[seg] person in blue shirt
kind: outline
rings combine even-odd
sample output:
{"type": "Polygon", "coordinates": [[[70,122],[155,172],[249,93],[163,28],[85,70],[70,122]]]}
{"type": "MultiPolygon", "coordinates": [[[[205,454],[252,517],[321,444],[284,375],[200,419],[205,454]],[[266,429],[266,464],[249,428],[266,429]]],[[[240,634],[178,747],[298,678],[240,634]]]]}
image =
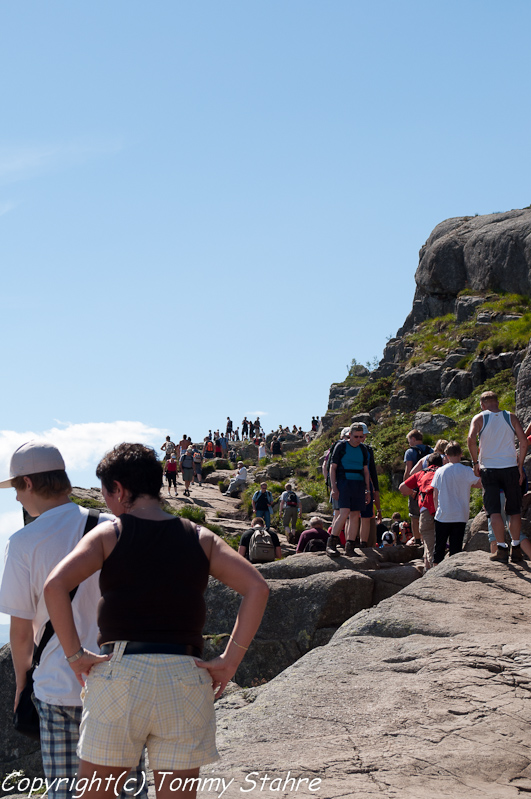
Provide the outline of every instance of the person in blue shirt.
{"type": "Polygon", "coordinates": [[[349,557],[355,556],[354,545],[354,538],[358,528],[360,513],[370,501],[370,477],[368,465],[368,451],[362,442],[364,437],[363,424],[354,422],[351,426],[348,440],[339,442],[335,447],[332,455],[330,468],[331,498],[339,501],[339,513],[335,516],[326,552],[332,557],[338,557],[339,534],[350,516],[350,521],[346,529],[345,555],[349,557]]]}

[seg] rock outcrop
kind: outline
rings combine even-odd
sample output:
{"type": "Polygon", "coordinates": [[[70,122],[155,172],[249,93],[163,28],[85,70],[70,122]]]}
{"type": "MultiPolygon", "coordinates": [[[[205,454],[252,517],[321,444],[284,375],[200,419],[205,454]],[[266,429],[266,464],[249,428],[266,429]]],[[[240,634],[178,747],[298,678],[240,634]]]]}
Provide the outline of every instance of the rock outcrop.
{"type": "Polygon", "coordinates": [[[398,336],[428,318],[456,312],[462,320],[480,304],[480,298],[468,296],[457,300],[457,295],[466,288],[480,292],[495,291],[531,295],[531,208],[506,212],[473,217],[460,217],[446,220],[436,227],[419,253],[419,264],[415,277],[417,287],[412,310],[398,336]]]}
{"type": "Polygon", "coordinates": [[[509,568],[489,562],[486,554],[477,552],[455,555],[391,599],[370,610],[363,611],[344,624],[327,645],[313,650],[265,686],[232,694],[218,704],[218,745],[222,760],[202,772],[202,776],[234,779],[223,797],[234,799],[254,781],[267,776],[274,796],[285,797],[295,795],[289,778],[306,779],[298,795],[304,796],[417,799],[486,799],[513,799],[531,791],[531,746],[529,738],[531,677],[531,624],[527,610],[531,596],[531,573],[528,566],[509,568]],[[308,779],[321,781],[308,792],[308,779]]]}

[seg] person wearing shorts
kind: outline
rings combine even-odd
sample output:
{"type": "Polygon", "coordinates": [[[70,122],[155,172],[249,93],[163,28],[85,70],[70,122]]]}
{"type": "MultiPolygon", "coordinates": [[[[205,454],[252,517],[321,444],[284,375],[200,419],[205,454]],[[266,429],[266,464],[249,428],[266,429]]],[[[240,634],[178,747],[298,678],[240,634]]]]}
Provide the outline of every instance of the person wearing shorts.
{"type": "Polygon", "coordinates": [[[339,511],[334,518],[331,532],[326,551],[331,557],[339,557],[337,547],[340,542],[339,533],[350,516],[350,522],[346,531],[345,555],[349,557],[354,556],[354,536],[353,531],[357,529],[360,513],[366,506],[370,499],[370,478],[368,466],[368,453],[366,447],[361,443],[364,436],[363,426],[359,423],[353,423],[350,427],[350,432],[348,440],[338,442],[333,450],[330,467],[331,497],[339,501],[339,511]]]}
{"type": "Polygon", "coordinates": [[[180,467],[185,485],[184,496],[190,496],[190,485],[193,481],[194,477],[193,450],[192,446],[188,446],[185,452],[181,455],[180,462],[180,467]]]}
{"type": "Polygon", "coordinates": [[[174,488],[174,493],[177,497],[177,487],[176,483],[177,477],[177,463],[176,458],[174,453],[172,453],[171,457],[166,463],[166,475],[168,483],[168,496],[171,496],[171,490],[172,484],[174,488]]]}
{"type": "Polygon", "coordinates": [[[154,451],[141,444],[120,444],[104,457],[97,469],[105,502],[118,519],[97,526],[51,574],[44,588],[48,611],[66,658],[80,683],[87,676],[80,734],[78,777],[92,782],[86,795],[115,796],[116,783],[146,745],[158,799],[195,798],[199,767],[216,760],[214,703],[236,671],[259,626],[268,597],[268,587],[261,574],[211,531],[164,512],[158,500],[163,471],[154,451]],[[203,644],[202,630],[206,616],[204,595],[210,575],[237,589],[244,599],[223,655],[206,662],[201,659],[203,644]],[[98,609],[100,655],[81,648],[69,595],[71,584],[100,570],[101,600],[98,609]],[[182,791],[175,787],[187,780],[182,791]]]}
{"type": "Polygon", "coordinates": [[[481,477],[485,510],[490,518],[497,545],[497,551],[490,556],[491,560],[507,564],[509,560],[509,550],[505,540],[505,530],[501,512],[500,491],[505,493],[505,512],[507,516],[512,543],[511,554],[511,562],[520,562],[523,558],[520,541],[521,527],[521,486],[524,481],[523,466],[529,442],[516,415],[499,409],[497,394],[487,390],[480,397],[481,412],[472,419],[467,442],[476,477],[481,477]],[[518,453],[515,446],[515,438],[518,438],[518,453]]]}

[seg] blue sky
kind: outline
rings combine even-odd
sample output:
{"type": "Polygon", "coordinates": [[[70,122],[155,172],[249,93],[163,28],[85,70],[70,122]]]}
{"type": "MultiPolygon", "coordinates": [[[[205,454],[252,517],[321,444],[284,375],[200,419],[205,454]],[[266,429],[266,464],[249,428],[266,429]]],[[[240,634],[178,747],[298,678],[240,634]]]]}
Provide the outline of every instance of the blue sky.
{"type": "MultiPolygon", "coordinates": [[[[531,5],[527,0],[438,2],[330,0],[184,3],[177,0],[75,3],[4,0],[0,6],[1,126],[0,135],[0,254],[3,282],[0,304],[4,335],[0,461],[5,472],[11,451],[29,435],[45,435],[67,449],[73,482],[92,485],[94,467],[102,451],[127,434],[160,446],[166,433],[201,438],[208,429],[259,410],[267,430],[281,423],[308,426],[312,415],[325,413],[330,382],[342,380],[352,357],[362,362],[378,357],[411,308],[418,251],[435,225],[446,218],[526,207],[531,201],[529,73],[531,5]]],[[[0,547],[19,515],[10,491],[0,499],[0,547]]]]}

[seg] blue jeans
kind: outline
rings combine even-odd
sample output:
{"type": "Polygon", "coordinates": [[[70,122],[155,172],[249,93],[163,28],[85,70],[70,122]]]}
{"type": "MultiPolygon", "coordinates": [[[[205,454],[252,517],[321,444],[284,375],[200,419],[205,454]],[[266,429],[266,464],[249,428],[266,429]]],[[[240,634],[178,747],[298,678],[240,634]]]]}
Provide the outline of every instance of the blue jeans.
{"type": "Polygon", "coordinates": [[[266,510],[256,510],[255,512],[255,516],[261,518],[263,518],[265,523],[266,529],[269,529],[270,525],[270,512],[269,508],[266,510]]]}

